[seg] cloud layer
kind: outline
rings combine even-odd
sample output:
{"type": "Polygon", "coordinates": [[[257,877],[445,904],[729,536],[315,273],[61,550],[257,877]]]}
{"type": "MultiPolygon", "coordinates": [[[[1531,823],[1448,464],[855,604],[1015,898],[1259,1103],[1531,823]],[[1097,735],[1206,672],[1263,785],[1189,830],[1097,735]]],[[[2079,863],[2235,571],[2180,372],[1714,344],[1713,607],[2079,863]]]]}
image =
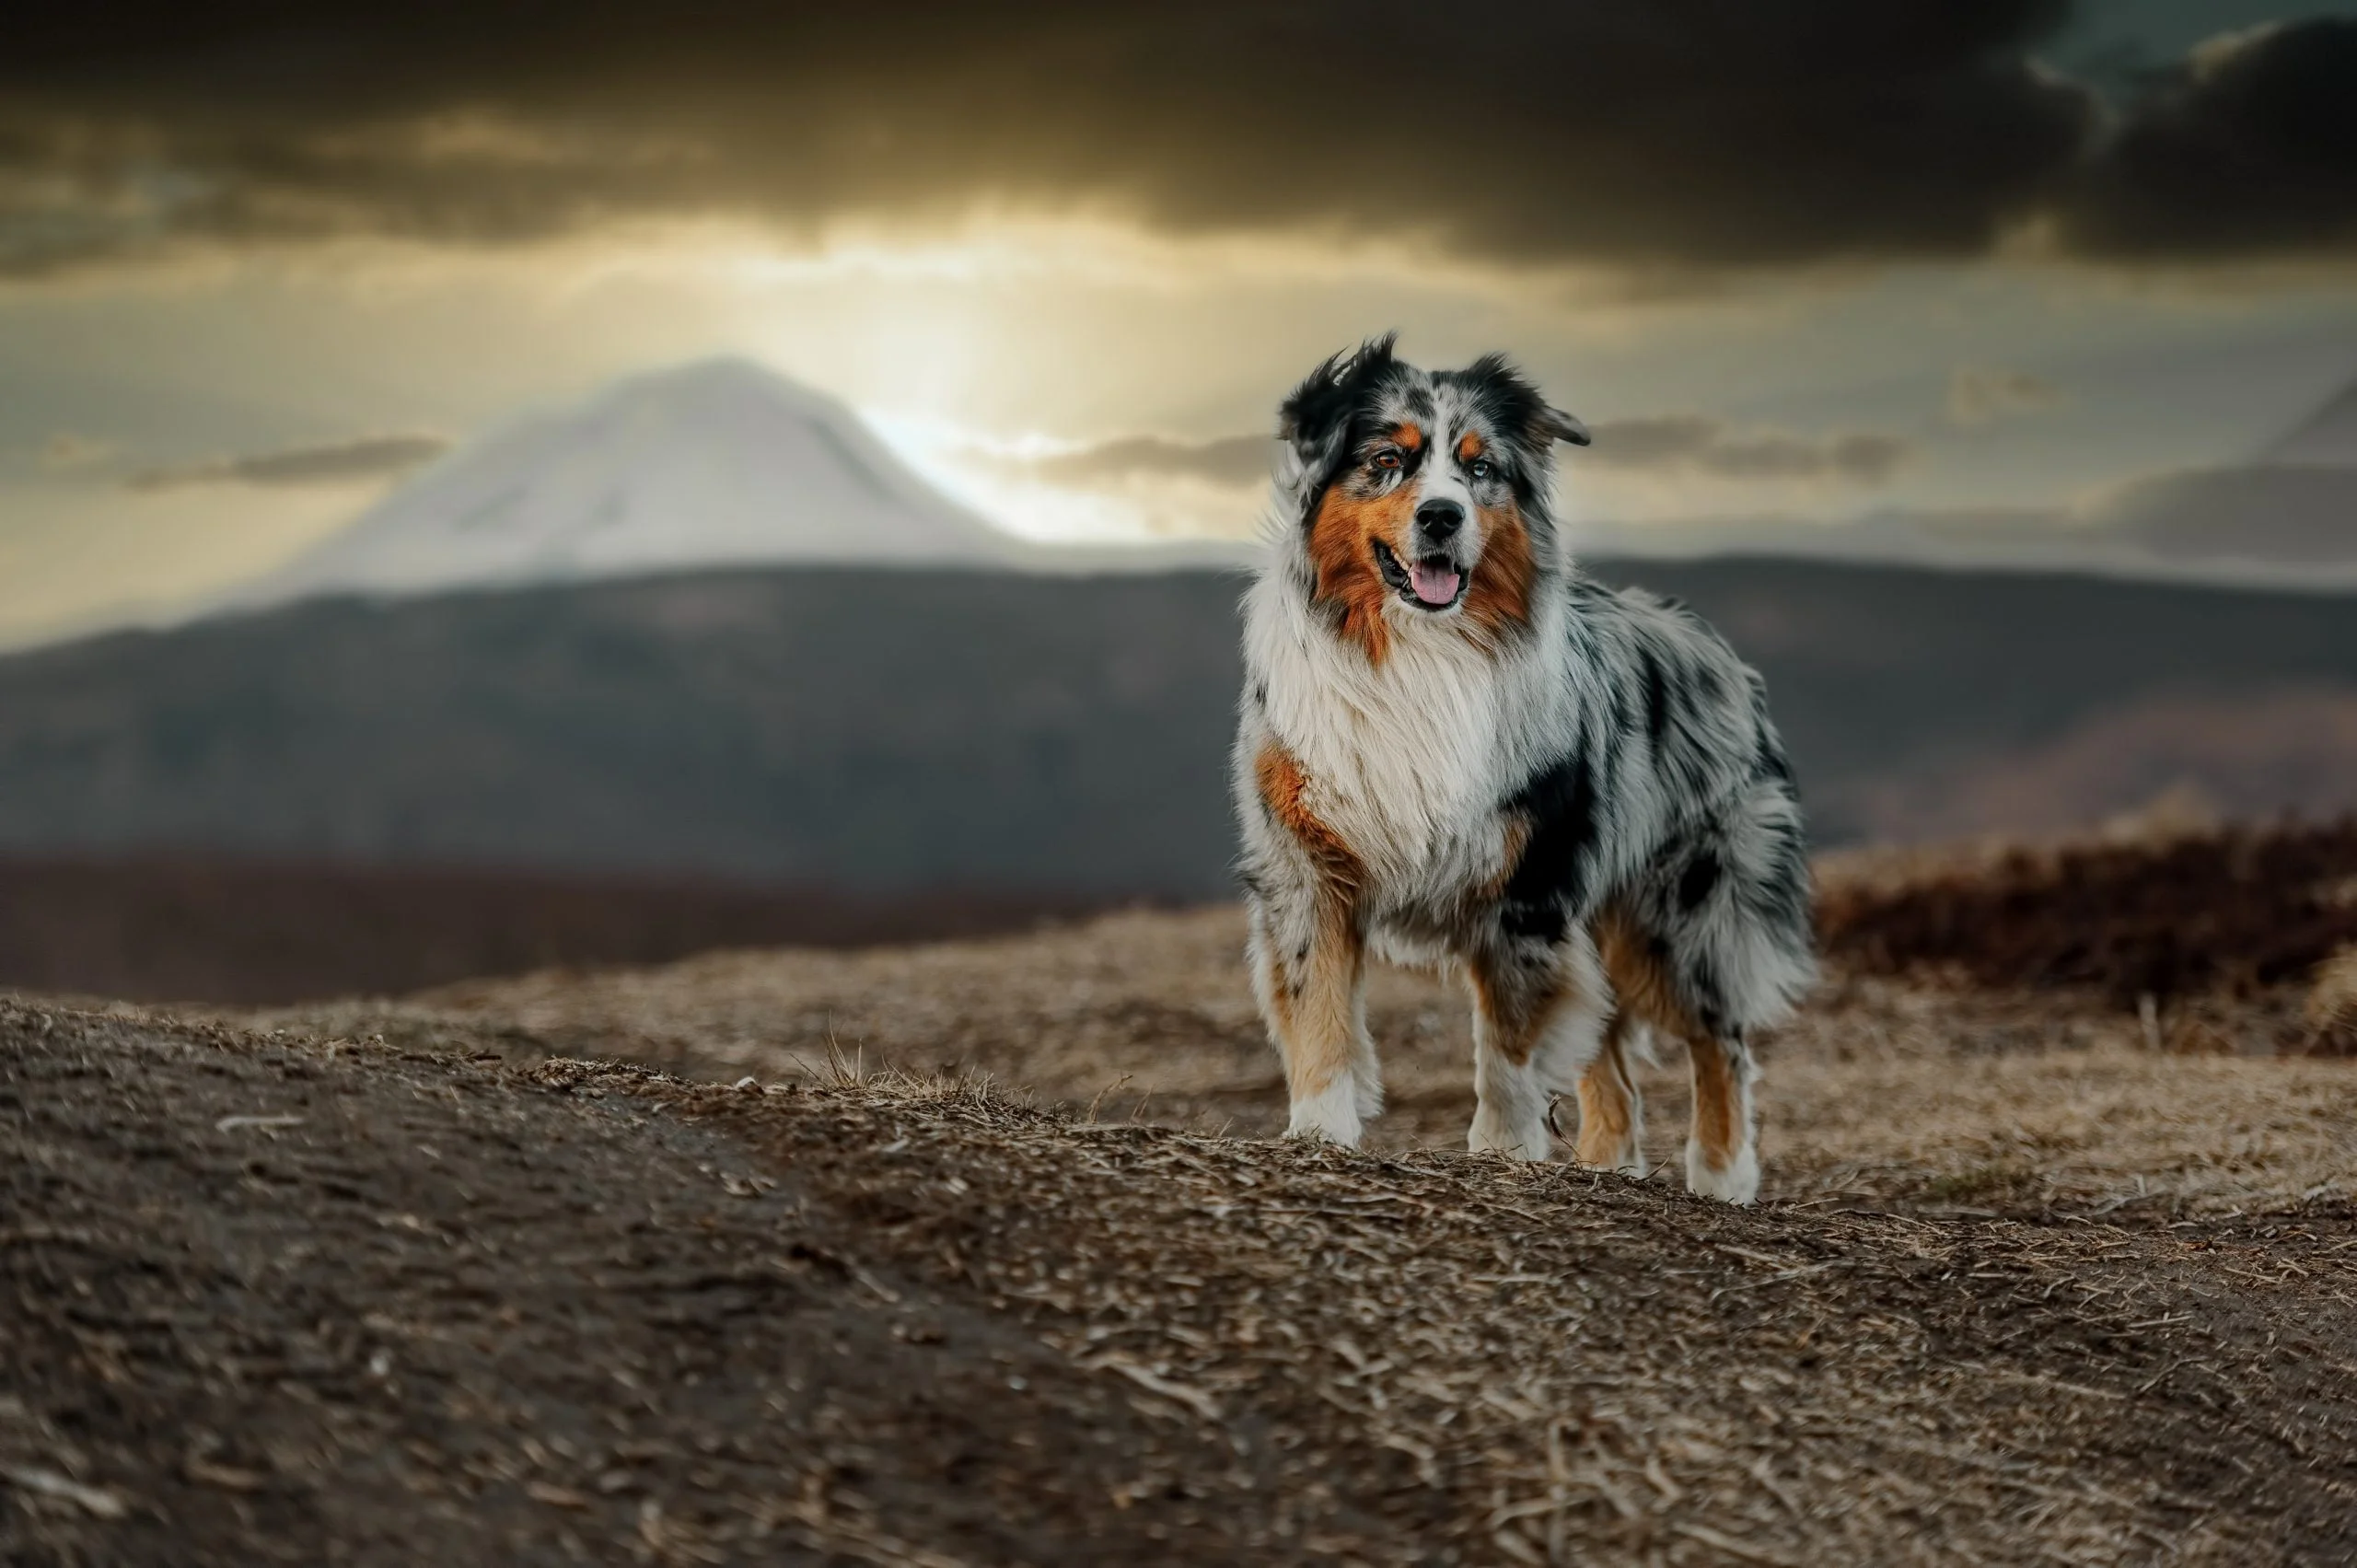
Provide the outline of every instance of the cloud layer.
{"type": "Polygon", "coordinates": [[[1968,428],[1982,426],[2008,417],[2037,412],[2055,406],[2063,401],[2062,390],[2052,382],[2033,373],[1999,367],[1962,366],[1951,373],[1945,411],[1950,424],[1968,428]]]}
{"type": "Polygon", "coordinates": [[[1421,241],[1483,261],[1712,269],[1981,253],[2030,226],[2083,253],[2129,259],[2347,251],[2357,230],[2357,160],[2348,156],[2357,88],[2357,23],[2313,21],[2211,47],[2109,120],[2093,91],[2039,68],[2034,56],[2068,12],[2061,0],[1960,0],[1932,6],[1855,1],[1477,4],[1448,14],[1382,0],[1097,6],[1056,0],[986,7],[883,1],[857,7],[757,7],[727,0],[498,6],[362,0],[331,12],[247,0],[198,6],[39,6],[0,52],[0,273],[35,274],[191,246],[382,236],[481,247],[594,231],[637,220],[734,216],[806,232],[836,218],[942,219],[974,211],[1101,212],[1175,233],[1278,232],[1421,241]]]}
{"type": "Polygon", "coordinates": [[[450,445],[444,437],[418,435],[389,435],[213,459],[197,463],[145,470],[124,482],[134,490],[157,491],[215,484],[240,484],[279,487],[360,482],[393,478],[441,455],[450,445]]]}
{"type": "Polygon", "coordinates": [[[1592,427],[1593,443],[1581,459],[1603,467],[1726,480],[1878,484],[1891,480],[1916,455],[1913,444],[1903,437],[1875,432],[1842,433],[1821,438],[1775,432],[1737,432],[1708,415],[1677,412],[1600,423],[1592,427]]]}
{"type": "Polygon", "coordinates": [[[1125,436],[1074,450],[1032,457],[989,456],[990,466],[1053,485],[1083,489],[1114,487],[1174,478],[1193,480],[1225,488],[1257,488],[1271,477],[1276,443],[1270,436],[1243,435],[1200,442],[1182,441],[1157,436],[1125,436]]]}

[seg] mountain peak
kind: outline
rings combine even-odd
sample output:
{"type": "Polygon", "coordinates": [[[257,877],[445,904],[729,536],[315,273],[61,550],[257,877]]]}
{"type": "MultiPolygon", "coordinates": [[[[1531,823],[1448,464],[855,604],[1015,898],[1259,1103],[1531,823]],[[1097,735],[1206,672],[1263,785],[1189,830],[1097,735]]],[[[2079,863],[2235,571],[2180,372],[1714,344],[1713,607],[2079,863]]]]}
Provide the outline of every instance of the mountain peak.
{"type": "Polygon", "coordinates": [[[332,592],[392,595],[657,573],[731,564],[844,563],[1009,565],[1023,552],[1018,542],[932,488],[885,446],[845,403],[742,357],[723,356],[629,376],[573,405],[520,420],[449,455],[305,555],[236,597],[242,606],[332,592]]]}

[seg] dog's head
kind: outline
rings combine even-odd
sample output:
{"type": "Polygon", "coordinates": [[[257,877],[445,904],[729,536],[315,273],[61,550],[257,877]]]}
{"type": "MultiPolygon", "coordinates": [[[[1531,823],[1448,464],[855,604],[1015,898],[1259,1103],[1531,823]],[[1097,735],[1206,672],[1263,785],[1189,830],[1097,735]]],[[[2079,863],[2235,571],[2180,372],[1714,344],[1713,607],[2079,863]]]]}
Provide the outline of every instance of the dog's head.
{"type": "Polygon", "coordinates": [[[1462,370],[1426,372],[1396,358],[1388,335],[1330,358],[1301,383],[1282,407],[1280,431],[1298,465],[1298,525],[1315,594],[1379,660],[1393,625],[1402,619],[1455,618],[1476,634],[1492,638],[1527,619],[1536,577],[1553,564],[1555,543],[1549,510],[1555,441],[1588,444],[1581,422],[1553,408],[1501,355],[1487,355],[1462,370]]]}

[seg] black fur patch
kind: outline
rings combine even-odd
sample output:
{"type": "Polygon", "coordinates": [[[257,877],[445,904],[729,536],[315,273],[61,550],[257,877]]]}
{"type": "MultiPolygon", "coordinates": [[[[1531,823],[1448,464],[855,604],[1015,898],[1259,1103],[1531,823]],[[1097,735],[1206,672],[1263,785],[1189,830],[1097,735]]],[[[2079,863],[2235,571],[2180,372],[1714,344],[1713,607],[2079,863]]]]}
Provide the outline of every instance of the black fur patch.
{"type": "Polygon", "coordinates": [[[1638,655],[1643,679],[1647,737],[1657,753],[1661,748],[1668,727],[1670,700],[1666,674],[1660,660],[1652,649],[1639,645],[1638,655]]]}
{"type": "Polygon", "coordinates": [[[1308,527],[1342,459],[1360,437],[1367,409],[1378,389],[1394,379],[1399,366],[1394,353],[1397,332],[1366,341],[1355,349],[1336,354],[1312,371],[1281,406],[1279,436],[1292,444],[1304,461],[1317,466],[1314,482],[1304,487],[1302,525],[1308,527]]]}
{"type": "Polygon", "coordinates": [[[1690,914],[1706,900],[1716,887],[1723,874],[1723,868],[1718,858],[1707,850],[1695,856],[1681,872],[1677,888],[1677,896],[1681,912],[1690,914]]]}
{"type": "Polygon", "coordinates": [[[1573,751],[1535,776],[1504,804],[1507,810],[1524,815],[1533,825],[1530,838],[1503,892],[1501,925],[1508,935],[1559,941],[1569,924],[1570,912],[1583,902],[1596,830],[1596,792],[1594,772],[1585,750],[1573,751]]]}

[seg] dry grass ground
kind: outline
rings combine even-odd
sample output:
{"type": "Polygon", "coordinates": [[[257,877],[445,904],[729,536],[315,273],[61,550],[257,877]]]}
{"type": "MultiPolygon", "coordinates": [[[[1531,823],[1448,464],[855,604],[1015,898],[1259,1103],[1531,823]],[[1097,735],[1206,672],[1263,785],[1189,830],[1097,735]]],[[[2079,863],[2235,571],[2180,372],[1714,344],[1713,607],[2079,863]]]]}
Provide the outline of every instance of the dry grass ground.
{"type": "MultiPolygon", "coordinates": [[[[2357,1544],[2357,1062],[2281,1053],[2310,1024],[2303,988],[2246,984],[2125,1008],[2102,987],[2021,987],[1836,966],[1819,997],[1764,1050],[1765,1202],[1747,1213],[1610,1175],[1465,1156],[1469,1045],[1462,998],[1430,977],[1384,973],[1371,999],[1393,1101],[1367,1154],[1277,1144],[1283,1093],[1245,986],[1236,912],[1125,915],[1032,936],[893,950],[715,954],[657,969],[479,981],[414,997],[235,1015],[0,1002],[0,1125],[10,1141],[0,1220],[0,1559],[49,1562],[2335,1562],[2357,1544]]],[[[1673,1171],[1685,1106],[1674,1074],[1651,1074],[1650,1152],[1673,1171]]]]}
{"type": "MultiPolygon", "coordinates": [[[[1916,1213],[2091,1211],[2212,1214],[2357,1193],[2357,1063],[2274,1055],[2301,1003],[2295,992],[2182,999],[2147,1019],[2089,993],[1948,985],[1836,970],[1799,1019],[1764,1046],[1763,1143],[1768,1199],[1865,1204],[1916,1213]]],[[[811,1083],[838,1059],[919,1074],[979,1074],[1052,1106],[1206,1133],[1263,1138],[1283,1126],[1283,1080],[1255,1016],[1243,964],[1241,915],[1225,910],[1124,915],[1035,935],[898,950],[716,954],[662,968],[470,983],[395,1004],[343,1003],[262,1015],[271,1026],[413,1042],[493,1043],[512,1054],[623,1058],[696,1077],[811,1083]]],[[[1390,1106],[1373,1140],[1386,1149],[1459,1147],[1471,1110],[1468,1008],[1454,986],[1422,975],[1387,970],[1376,977],[1368,1012],[1384,1056],[1390,1106]]],[[[1678,1167],[1685,1109],[1682,1069],[1646,1074],[1649,1153],[1666,1184],[1678,1167]]]]}
{"type": "Polygon", "coordinates": [[[2342,1560],[2357,1533],[2357,1216],[2343,1203],[2269,1218],[2138,1225],[1920,1219],[1817,1205],[1741,1211],[1600,1174],[1446,1153],[1352,1155],[1056,1117],[976,1088],[887,1079],[735,1090],[572,1061],[504,1061],[0,1004],[8,1222],[1,1234],[0,1555],[13,1562],[2251,1562],[2342,1560]]]}

